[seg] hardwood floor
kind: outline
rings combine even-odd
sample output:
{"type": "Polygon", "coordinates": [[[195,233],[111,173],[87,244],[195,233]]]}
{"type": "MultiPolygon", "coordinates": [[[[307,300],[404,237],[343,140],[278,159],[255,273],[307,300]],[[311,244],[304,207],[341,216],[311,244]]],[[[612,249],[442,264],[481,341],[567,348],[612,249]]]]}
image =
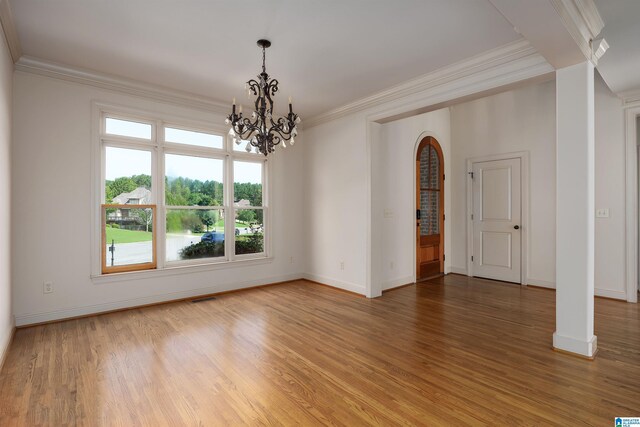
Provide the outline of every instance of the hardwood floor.
{"type": "Polygon", "coordinates": [[[613,425],[614,416],[640,416],[640,312],[637,305],[596,298],[596,329],[600,351],[594,362],[551,351],[551,340],[554,329],[554,292],[451,275],[385,293],[381,298],[369,300],[304,281],[222,295],[214,300],[199,303],[179,302],[18,330],[0,378],[0,426],[48,425],[296,425],[546,425],[613,425]]]}

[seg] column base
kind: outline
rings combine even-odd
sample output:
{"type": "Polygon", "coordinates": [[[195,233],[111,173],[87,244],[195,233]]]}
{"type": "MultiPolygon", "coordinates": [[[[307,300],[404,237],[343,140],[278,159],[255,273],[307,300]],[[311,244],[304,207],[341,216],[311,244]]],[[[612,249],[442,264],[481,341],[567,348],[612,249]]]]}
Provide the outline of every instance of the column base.
{"type": "Polygon", "coordinates": [[[553,335],[553,349],[560,352],[567,353],[580,357],[592,360],[594,359],[597,352],[597,338],[595,335],[588,341],[584,341],[569,337],[560,335],[556,331],[553,335]]]}

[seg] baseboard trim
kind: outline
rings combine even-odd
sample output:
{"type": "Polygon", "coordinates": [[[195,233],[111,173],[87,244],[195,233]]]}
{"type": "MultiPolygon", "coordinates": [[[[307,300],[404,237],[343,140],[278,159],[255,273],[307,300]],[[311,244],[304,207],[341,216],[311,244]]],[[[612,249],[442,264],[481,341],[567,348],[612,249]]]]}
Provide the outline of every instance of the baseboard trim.
{"type": "Polygon", "coordinates": [[[595,296],[603,298],[611,299],[620,300],[626,301],[627,299],[626,292],[622,291],[611,290],[605,289],[597,289],[597,288],[594,290],[595,296]]]}
{"type": "Polygon", "coordinates": [[[13,326],[12,326],[10,334],[8,334],[8,338],[4,344],[0,353],[0,375],[2,374],[2,370],[4,366],[6,360],[11,346],[14,340],[16,329],[15,325],[13,326]]]}
{"type": "Polygon", "coordinates": [[[598,348],[597,343],[597,336],[594,335],[589,341],[583,341],[567,336],[559,335],[556,330],[553,335],[553,349],[556,351],[589,360],[593,360],[597,353],[598,348]]]}
{"type": "Polygon", "coordinates": [[[360,285],[348,282],[345,282],[323,276],[307,273],[301,277],[311,282],[351,292],[362,296],[366,296],[366,288],[360,285]]]}
{"type": "Polygon", "coordinates": [[[596,356],[598,352],[597,348],[591,357],[569,351],[558,348],[552,346],[552,350],[558,353],[578,358],[589,361],[594,361],[596,356]]]}
{"type": "Polygon", "coordinates": [[[526,278],[525,281],[526,285],[532,286],[535,287],[551,289],[555,289],[555,282],[548,281],[540,279],[532,278],[526,278]]]}
{"type": "Polygon", "coordinates": [[[382,284],[382,292],[383,292],[401,287],[407,286],[415,283],[413,279],[413,276],[407,276],[405,277],[404,277],[389,281],[382,284]]]}
{"type": "Polygon", "coordinates": [[[15,315],[15,323],[17,328],[28,327],[98,315],[162,304],[182,301],[198,297],[203,297],[250,289],[276,285],[302,279],[303,275],[298,273],[265,279],[248,281],[243,283],[223,286],[215,286],[144,297],[113,302],[32,314],[15,315]]]}
{"type": "MultiPolygon", "coordinates": [[[[626,293],[621,291],[610,290],[602,289],[594,289],[594,297],[608,299],[619,301],[626,301],[626,293]]],[[[546,282],[535,280],[534,281],[530,281],[526,284],[533,288],[537,288],[555,291],[555,285],[551,282],[546,282]]]]}
{"type": "MultiPolygon", "coordinates": [[[[627,301],[626,292],[614,290],[595,288],[594,291],[594,295],[597,297],[618,300],[627,301]]],[[[533,287],[550,289],[555,290],[555,282],[546,281],[538,279],[532,278],[527,278],[526,281],[527,285],[533,287]]]]}
{"type": "Polygon", "coordinates": [[[345,293],[356,297],[362,298],[366,298],[366,296],[362,294],[341,288],[336,287],[328,284],[322,283],[317,281],[304,278],[300,280],[302,280],[310,283],[316,285],[324,287],[329,288],[334,291],[345,293]]]}
{"type": "Polygon", "coordinates": [[[459,267],[451,266],[450,269],[450,273],[467,276],[468,274],[467,270],[468,269],[459,267]]]}
{"type": "Polygon", "coordinates": [[[392,288],[382,290],[383,295],[384,293],[393,291],[401,289],[407,287],[412,286],[417,284],[414,282],[410,282],[412,283],[407,283],[403,285],[399,285],[392,288]]]}

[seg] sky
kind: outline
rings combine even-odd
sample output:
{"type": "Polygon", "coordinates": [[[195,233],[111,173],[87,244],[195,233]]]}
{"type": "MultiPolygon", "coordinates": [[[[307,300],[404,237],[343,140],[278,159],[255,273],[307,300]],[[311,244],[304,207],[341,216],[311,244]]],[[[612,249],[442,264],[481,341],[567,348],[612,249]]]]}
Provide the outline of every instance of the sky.
{"type": "MultiPolygon", "coordinates": [[[[223,160],[198,157],[167,154],[165,158],[165,172],[167,177],[182,177],[202,181],[213,180],[223,182],[223,160]]],[[[142,174],[151,175],[151,151],[106,147],[106,180],[113,180],[119,177],[128,177],[142,174]]],[[[224,140],[222,136],[165,127],[165,141],[176,143],[215,148],[223,148],[224,140]]],[[[105,131],[109,134],[132,137],[151,140],[152,129],[150,124],[107,118],[105,131]]],[[[234,161],[234,181],[242,183],[262,183],[262,163],[241,162],[234,161]]],[[[234,151],[244,150],[244,144],[238,146],[234,145],[234,151]]]]}
{"type": "MultiPolygon", "coordinates": [[[[165,157],[165,165],[166,175],[170,177],[183,177],[202,181],[213,180],[223,182],[223,160],[168,154],[165,157]]],[[[105,178],[110,181],[120,177],[128,177],[142,174],[151,175],[151,152],[139,150],[110,147],[106,147],[106,165],[105,178]]],[[[262,183],[262,163],[234,161],[234,182],[248,183],[262,183]]]]}

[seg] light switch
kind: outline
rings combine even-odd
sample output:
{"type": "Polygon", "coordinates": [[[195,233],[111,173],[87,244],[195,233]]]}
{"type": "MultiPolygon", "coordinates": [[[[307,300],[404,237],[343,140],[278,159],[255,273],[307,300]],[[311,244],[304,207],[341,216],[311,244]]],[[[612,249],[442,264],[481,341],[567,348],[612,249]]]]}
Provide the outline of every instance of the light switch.
{"type": "Polygon", "coordinates": [[[393,210],[391,209],[384,209],[384,218],[393,218],[394,214],[393,210]]]}
{"type": "Polygon", "coordinates": [[[601,208],[596,210],[596,217],[599,218],[609,218],[609,209],[607,208],[601,208]]]}

